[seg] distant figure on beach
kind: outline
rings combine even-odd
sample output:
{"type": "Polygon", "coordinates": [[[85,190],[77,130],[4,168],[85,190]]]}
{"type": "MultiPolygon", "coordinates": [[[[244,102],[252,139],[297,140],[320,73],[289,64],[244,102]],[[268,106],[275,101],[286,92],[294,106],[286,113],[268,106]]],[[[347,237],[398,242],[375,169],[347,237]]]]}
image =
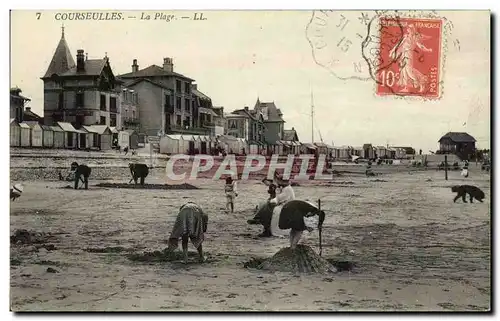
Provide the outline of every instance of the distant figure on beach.
{"type": "Polygon", "coordinates": [[[125,155],[127,155],[129,150],[129,148],[130,147],[126,146],[123,148],[124,154],[125,155]]]}
{"type": "Polygon", "coordinates": [[[464,165],[462,169],[461,175],[465,178],[467,178],[469,176],[468,165],[469,167],[469,162],[466,160],[464,163],[464,165]]]}
{"type": "Polygon", "coordinates": [[[167,251],[172,251],[178,248],[178,242],[181,238],[184,258],[184,263],[188,263],[188,243],[190,239],[192,243],[197,250],[199,255],[199,263],[204,262],[203,250],[202,249],[202,244],[204,240],[204,234],[207,230],[208,222],[208,217],[200,206],[193,202],[189,202],[181,206],[168,241],[167,251]]]}
{"type": "Polygon", "coordinates": [[[82,164],[78,164],[77,162],[73,162],[72,164],[71,162],[71,170],[74,171],[74,189],[78,189],[80,181],[83,183],[86,190],[88,189],[88,179],[91,173],[91,169],[86,165],[82,164]]]}
{"type": "Polygon", "coordinates": [[[140,179],[140,185],[144,185],[145,181],[145,179],[148,175],[149,173],[149,169],[147,165],[146,164],[138,163],[129,163],[129,167],[132,178],[130,179],[129,184],[133,181],[137,184],[139,179],[140,179]]]}
{"type": "Polygon", "coordinates": [[[234,203],[235,199],[238,195],[237,192],[237,188],[236,181],[234,181],[230,176],[226,178],[224,189],[225,194],[226,198],[226,211],[230,211],[232,214],[234,211],[234,203]]]}

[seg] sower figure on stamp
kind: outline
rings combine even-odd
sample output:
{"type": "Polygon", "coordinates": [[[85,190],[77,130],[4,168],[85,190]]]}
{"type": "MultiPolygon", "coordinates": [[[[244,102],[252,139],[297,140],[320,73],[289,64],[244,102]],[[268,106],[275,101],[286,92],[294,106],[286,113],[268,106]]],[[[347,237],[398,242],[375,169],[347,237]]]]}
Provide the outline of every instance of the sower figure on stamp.
{"type": "Polygon", "coordinates": [[[181,207],[177,216],[175,223],[168,241],[168,245],[167,250],[170,251],[177,249],[178,245],[178,240],[181,239],[184,258],[184,263],[187,263],[188,259],[188,243],[190,239],[192,243],[197,250],[199,255],[199,263],[204,261],[202,246],[204,239],[204,234],[207,230],[208,222],[208,217],[200,206],[192,202],[188,202],[181,207]]]}
{"type": "Polygon", "coordinates": [[[407,29],[401,41],[397,43],[389,53],[391,59],[399,61],[400,77],[397,84],[402,87],[401,92],[409,92],[408,86],[411,85],[415,88],[419,88],[419,92],[423,92],[427,83],[427,77],[415,67],[414,54],[415,56],[415,50],[419,49],[425,52],[432,52],[432,48],[428,48],[421,43],[424,40],[430,39],[430,37],[423,35],[416,30],[414,24],[410,24],[407,29]]]}

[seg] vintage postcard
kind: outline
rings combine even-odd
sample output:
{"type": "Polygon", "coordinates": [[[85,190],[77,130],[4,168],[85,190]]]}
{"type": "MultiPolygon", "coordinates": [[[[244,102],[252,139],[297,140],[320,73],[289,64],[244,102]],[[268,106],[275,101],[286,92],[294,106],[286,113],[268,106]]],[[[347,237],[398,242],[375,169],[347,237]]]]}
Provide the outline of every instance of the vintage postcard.
{"type": "Polygon", "coordinates": [[[491,15],[490,11],[372,10],[241,11],[11,10],[10,19],[10,309],[15,312],[38,311],[491,311],[491,187],[490,41],[491,15]]]}

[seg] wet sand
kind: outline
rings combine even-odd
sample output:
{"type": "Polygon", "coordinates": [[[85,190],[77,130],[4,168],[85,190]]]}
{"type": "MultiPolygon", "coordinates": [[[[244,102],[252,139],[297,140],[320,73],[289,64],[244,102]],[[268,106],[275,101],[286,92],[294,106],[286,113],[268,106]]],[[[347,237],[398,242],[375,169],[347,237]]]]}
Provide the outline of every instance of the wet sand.
{"type": "MultiPolygon", "coordinates": [[[[462,178],[459,171],[450,172],[450,180],[444,181],[444,173],[435,170],[412,172],[398,170],[392,174],[388,171],[376,178],[345,174],[334,178],[332,183],[305,182],[294,188],[297,198],[314,200],[321,198],[323,208],[327,213],[323,231],[323,258],[340,258],[356,263],[356,269],[329,275],[295,275],[284,273],[272,273],[245,268],[244,263],[254,258],[267,258],[289,244],[286,238],[258,238],[259,226],[245,224],[257,202],[267,197],[265,185],[255,180],[240,182],[235,214],[224,213],[223,182],[201,179],[186,182],[200,188],[191,190],[130,189],[126,188],[98,187],[98,183],[123,183],[129,180],[126,169],[119,172],[109,171],[106,180],[90,180],[89,191],[64,188],[72,183],[52,180],[49,176],[30,180],[24,177],[22,164],[15,159],[11,162],[11,178],[26,185],[22,197],[10,204],[11,235],[19,229],[51,234],[42,244],[11,244],[11,307],[13,311],[171,311],[188,310],[243,311],[247,310],[286,311],[389,311],[400,310],[423,311],[484,311],[490,309],[490,176],[472,166],[469,179],[462,178]],[[209,215],[209,226],[203,246],[209,260],[203,264],[196,263],[194,259],[186,266],[179,261],[154,263],[131,261],[127,255],[164,249],[179,206],[190,200],[199,202],[209,215]],[[455,203],[449,186],[466,183],[479,186],[487,195],[484,203],[465,204],[460,200],[455,203]]],[[[163,184],[164,169],[153,169],[146,182],[150,184],[163,184]]],[[[305,233],[301,242],[318,251],[318,233],[305,233]]]]}

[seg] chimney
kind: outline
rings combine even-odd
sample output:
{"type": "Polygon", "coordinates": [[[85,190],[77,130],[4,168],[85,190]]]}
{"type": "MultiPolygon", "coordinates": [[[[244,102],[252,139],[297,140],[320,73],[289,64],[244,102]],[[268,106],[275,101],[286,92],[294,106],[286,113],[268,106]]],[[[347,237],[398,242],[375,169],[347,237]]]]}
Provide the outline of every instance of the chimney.
{"type": "Polygon", "coordinates": [[[291,130],[295,130],[293,126],[291,129],[291,130]]]}
{"type": "Polygon", "coordinates": [[[245,111],[248,111],[250,109],[248,108],[250,107],[246,106],[244,107],[245,111]]]}
{"type": "Polygon", "coordinates": [[[77,49],[77,71],[84,71],[85,69],[85,64],[84,51],[83,49],[79,49],[78,51],[77,49]]]}
{"type": "Polygon", "coordinates": [[[173,63],[172,58],[164,58],[163,69],[168,72],[173,72],[173,63]]]}
{"type": "Polygon", "coordinates": [[[133,59],[132,70],[132,72],[137,72],[139,68],[139,66],[137,64],[137,59],[133,59]]]}
{"type": "Polygon", "coordinates": [[[27,112],[31,112],[31,107],[25,107],[25,109],[27,112]]]}
{"type": "Polygon", "coordinates": [[[197,90],[197,84],[192,84],[192,89],[197,90]]]}

